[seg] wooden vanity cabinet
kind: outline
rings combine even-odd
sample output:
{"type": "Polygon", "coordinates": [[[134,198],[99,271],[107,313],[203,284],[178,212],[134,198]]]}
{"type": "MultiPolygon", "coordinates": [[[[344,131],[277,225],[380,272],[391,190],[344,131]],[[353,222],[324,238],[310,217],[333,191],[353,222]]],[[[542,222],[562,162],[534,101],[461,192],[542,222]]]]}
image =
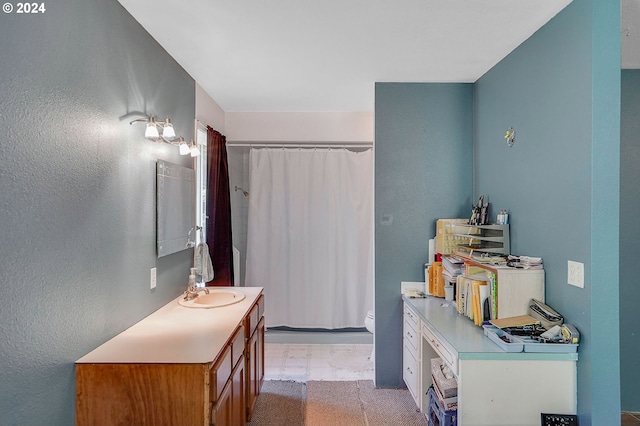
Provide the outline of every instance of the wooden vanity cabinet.
{"type": "Polygon", "coordinates": [[[245,425],[244,354],[244,325],[239,325],[221,354],[214,362],[206,364],[76,364],[76,425],[104,425],[125,424],[148,425],[201,425],[206,426],[245,425]]]}
{"type": "Polygon", "coordinates": [[[246,374],[246,416],[247,422],[251,420],[255,406],[256,401],[263,383],[264,377],[264,335],[265,331],[264,310],[264,296],[262,294],[251,309],[245,320],[246,346],[246,358],[245,362],[246,374]]]}
{"type": "Polygon", "coordinates": [[[173,301],[76,361],[76,426],[146,425],[181,426],[244,426],[252,414],[264,377],[264,298],[261,287],[248,287],[243,290],[247,295],[247,303],[228,310],[195,310],[178,307],[173,301]],[[184,324],[199,324],[190,328],[184,324]]]}
{"type": "Polygon", "coordinates": [[[209,425],[209,364],[109,364],[76,364],[76,425],[98,426],[125,425],[165,425],[169,426],[198,425],[209,425]]]}
{"type": "Polygon", "coordinates": [[[244,326],[240,326],[235,332],[223,354],[212,367],[210,371],[210,401],[211,411],[210,424],[215,426],[222,425],[244,425],[244,363],[244,354],[245,350],[244,341],[244,326]]]}

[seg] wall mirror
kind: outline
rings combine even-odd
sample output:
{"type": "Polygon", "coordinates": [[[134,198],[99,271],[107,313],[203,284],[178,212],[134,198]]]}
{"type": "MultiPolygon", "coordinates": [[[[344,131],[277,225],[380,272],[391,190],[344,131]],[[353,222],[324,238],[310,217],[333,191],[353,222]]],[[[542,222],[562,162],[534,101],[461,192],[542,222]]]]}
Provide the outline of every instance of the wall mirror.
{"type": "Polygon", "coordinates": [[[195,232],[193,232],[195,217],[195,174],[194,170],[158,159],[157,164],[157,256],[161,257],[184,250],[190,247],[189,243],[195,241],[195,232]]]}

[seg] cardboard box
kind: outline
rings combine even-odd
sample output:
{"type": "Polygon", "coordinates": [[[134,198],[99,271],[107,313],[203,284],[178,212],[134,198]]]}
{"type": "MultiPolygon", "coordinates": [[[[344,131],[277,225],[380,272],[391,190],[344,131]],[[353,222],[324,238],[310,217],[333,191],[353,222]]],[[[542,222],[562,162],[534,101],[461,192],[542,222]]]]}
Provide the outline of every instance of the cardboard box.
{"type": "Polygon", "coordinates": [[[443,362],[441,358],[435,358],[431,360],[431,371],[433,379],[434,384],[438,391],[439,391],[443,398],[449,398],[457,396],[457,381],[455,378],[455,376],[449,379],[444,376],[443,369],[443,362]]]}
{"type": "Polygon", "coordinates": [[[452,397],[444,398],[438,387],[434,384],[433,388],[434,392],[437,397],[439,404],[443,410],[448,411],[452,411],[457,410],[457,395],[452,397]]]}
{"type": "Polygon", "coordinates": [[[434,392],[438,399],[443,409],[447,411],[452,410],[457,410],[457,381],[454,377],[450,379],[446,378],[442,370],[444,364],[440,358],[431,359],[431,369],[434,392]]]}

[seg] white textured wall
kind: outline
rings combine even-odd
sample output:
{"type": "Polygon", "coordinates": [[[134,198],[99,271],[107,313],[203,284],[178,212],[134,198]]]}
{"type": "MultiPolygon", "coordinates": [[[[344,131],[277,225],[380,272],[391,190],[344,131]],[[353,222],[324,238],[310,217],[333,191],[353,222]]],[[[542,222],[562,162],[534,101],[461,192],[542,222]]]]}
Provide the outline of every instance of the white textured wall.
{"type": "Polygon", "coordinates": [[[373,112],[226,112],[226,132],[228,141],[275,142],[291,141],[296,142],[374,142],[374,121],[373,112]]]}
{"type": "Polygon", "coordinates": [[[213,128],[219,132],[225,135],[225,112],[216,102],[197,82],[195,85],[196,119],[200,122],[213,128]]]}

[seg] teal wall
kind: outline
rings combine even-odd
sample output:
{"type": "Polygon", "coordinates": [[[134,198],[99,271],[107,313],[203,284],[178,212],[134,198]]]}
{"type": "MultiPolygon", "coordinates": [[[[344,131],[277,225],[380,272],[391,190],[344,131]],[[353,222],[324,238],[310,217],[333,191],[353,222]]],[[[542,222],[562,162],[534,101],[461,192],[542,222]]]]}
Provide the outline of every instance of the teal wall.
{"type": "Polygon", "coordinates": [[[580,330],[582,339],[579,352],[578,371],[578,409],[580,424],[607,425],[620,423],[620,384],[618,307],[619,125],[620,74],[619,41],[620,16],[619,1],[575,0],[568,7],[474,84],[475,195],[488,194],[495,207],[510,209],[512,253],[544,257],[547,302],[580,330]],[[567,285],[567,260],[582,262],[585,266],[584,289],[567,285]],[[517,131],[514,148],[507,147],[503,138],[506,129],[512,126],[517,131]]]}
{"type": "Polygon", "coordinates": [[[375,316],[376,385],[383,387],[403,387],[402,374],[402,305],[400,291],[400,281],[424,281],[423,265],[428,257],[428,239],[435,237],[435,222],[438,218],[468,216],[471,203],[472,169],[472,84],[428,84],[376,83],[375,90],[375,316]]]}
{"type": "Polygon", "coordinates": [[[637,354],[640,350],[640,333],[638,329],[640,293],[640,279],[636,269],[637,256],[640,251],[640,226],[636,213],[640,212],[640,70],[623,70],[621,86],[621,122],[620,171],[620,361],[621,375],[621,404],[623,410],[640,412],[640,358],[637,354]]]}
{"type": "Polygon", "coordinates": [[[0,300],[0,425],[74,425],[75,393],[74,361],[177,296],[185,288],[191,259],[189,250],[157,259],[155,252],[155,162],[159,158],[191,168],[191,158],[180,157],[176,148],[143,139],[144,125],[129,126],[133,110],[172,119],[177,132],[188,139],[192,137],[195,113],[195,82],[115,0],[60,0],[46,3],[46,13],[37,15],[0,14],[0,127],[3,131],[0,161],[0,286],[2,293],[0,300]],[[151,267],[157,267],[157,289],[149,290],[149,279],[151,267]]]}
{"type": "MultiPolygon", "coordinates": [[[[460,111],[449,111],[433,100],[431,91],[467,87],[432,84],[376,84],[376,271],[376,385],[386,387],[401,385],[401,308],[398,285],[401,280],[423,280],[421,265],[425,250],[424,239],[433,234],[434,221],[439,217],[467,215],[470,202],[480,195],[488,195],[493,207],[492,221],[498,209],[510,210],[512,253],[544,257],[547,301],[581,331],[578,367],[578,412],[581,425],[607,425],[620,423],[619,301],[620,127],[620,7],[617,1],[576,0],[473,85],[473,98],[459,97],[460,111]],[[467,153],[456,152],[470,145],[455,137],[450,151],[437,142],[454,122],[457,135],[467,138],[461,126],[473,126],[473,180],[452,181],[441,174],[444,170],[467,173],[467,153]],[[567,285],[567,259],[585,264],[584,289],[567,285]],[[508,148],[503,137],[509,127],[516,128],[516,146],[508,148]],[[434,134],[428,118],[432,114],[440,115],[441,134],[434,134]],[[470,106],[473,112],[472,124],[464,114],[470,106]]],[[[626,173],[624,159],[623,179],[638,181],[631,171],[626,173]]],[[[632,197],[631,189],[623,189],[623,196],[632,197]]],[[[631,310],[631,302],[620,306],[631,310]]]]}

